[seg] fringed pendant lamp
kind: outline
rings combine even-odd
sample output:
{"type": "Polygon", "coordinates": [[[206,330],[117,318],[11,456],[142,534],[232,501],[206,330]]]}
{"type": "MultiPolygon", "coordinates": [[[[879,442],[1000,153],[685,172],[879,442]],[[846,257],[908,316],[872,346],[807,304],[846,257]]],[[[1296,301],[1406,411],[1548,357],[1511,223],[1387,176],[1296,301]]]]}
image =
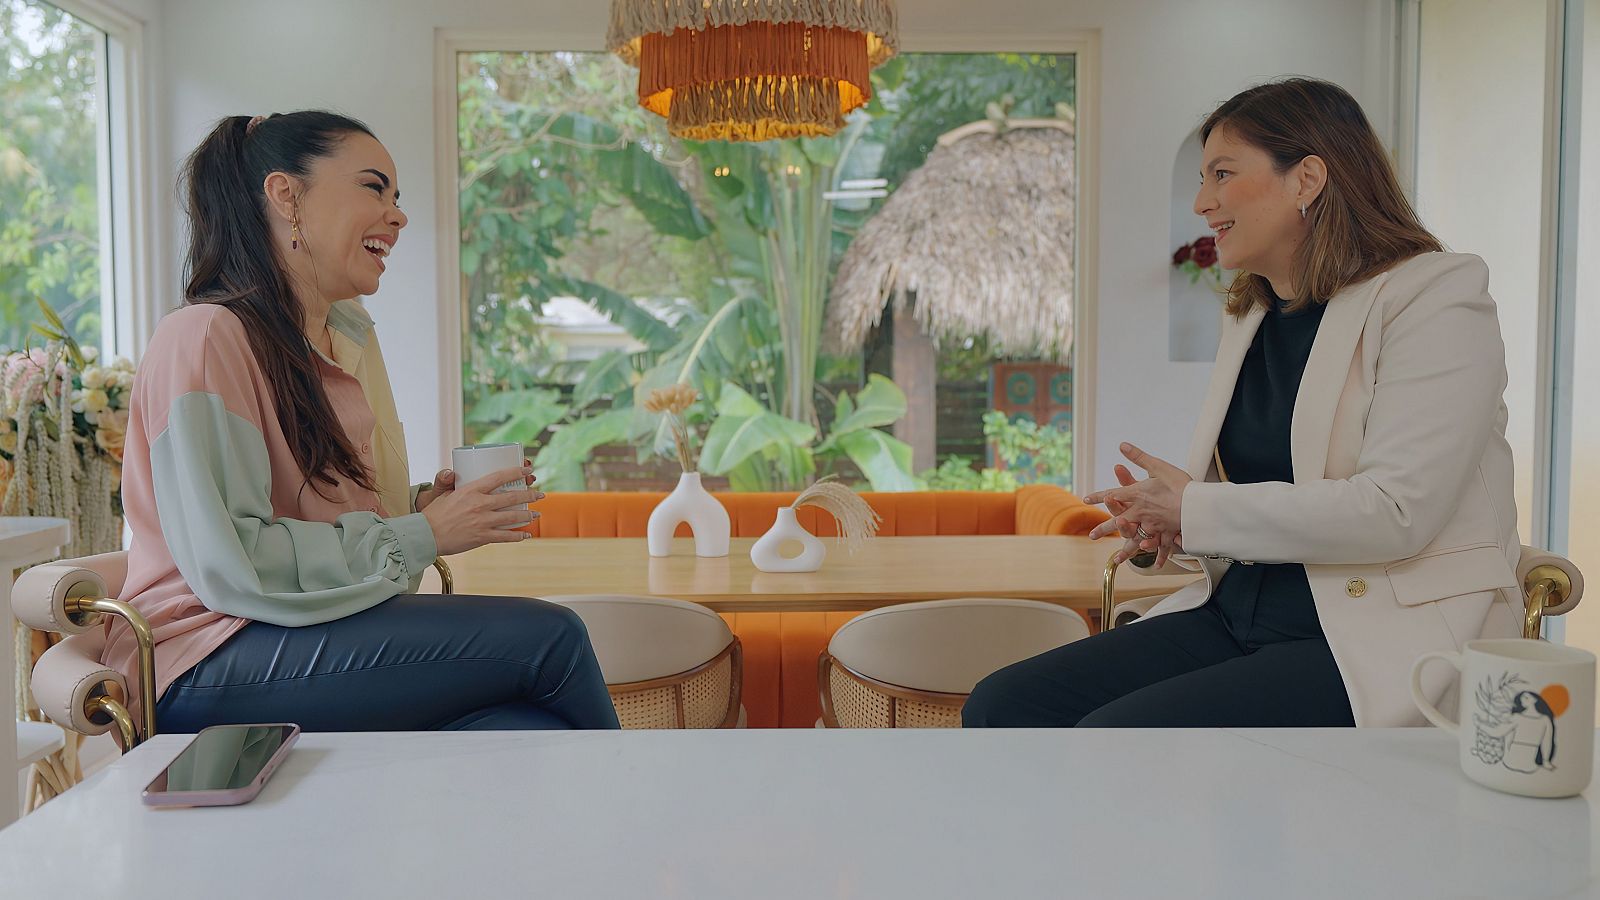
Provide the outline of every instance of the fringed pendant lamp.
{"type": "Polygon", "coordinates": [[[607,45],[626,62],[639,68],[638,94],[641,106],[666,118],[671,134],[689,140],[757,141],[833,135],[843,127],[845,115],[870,100],[870,70],[898,53],[898,38],[894,0],[614,0],[607,45]]]}

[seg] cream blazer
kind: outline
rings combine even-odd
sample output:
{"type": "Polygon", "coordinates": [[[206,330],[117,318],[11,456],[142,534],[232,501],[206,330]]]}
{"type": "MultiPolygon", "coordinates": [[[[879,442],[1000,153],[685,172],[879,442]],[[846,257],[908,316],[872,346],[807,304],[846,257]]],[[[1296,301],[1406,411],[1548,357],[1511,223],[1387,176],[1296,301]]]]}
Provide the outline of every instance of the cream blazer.
{"type": "MultiPolygon", "coordinates": [[[[1186,466],[1193,479],[1183,494],[1181,524],[1185,555],[1174,560],[1206,577],[1155,604],[1145,618],[1200,607],[1231,564],[1303,562],[1318,614],[1347,690],[1357,725],[1383,727],[1425,724],[1409,697],[1409,672],[1416,657],[1429,650],[1456,650],[1470,638],[1518,635],[1515,569],[1520,553],[1506,422],[1504,349],[1485,264],[1477,256],[1429,252],[1339,293],[1328,301],[1296,398],[1291,429],[1292,483],[1233,484],[1219,480],[1213,452],[1245,356],[1265,312],[1257,307],[1240,321],[1228,316],[1186,466]]],[[[1427,670],[1426,693],[1437,702],[1453,691],[1455,677],[1440,665],[1427,670]]]]}

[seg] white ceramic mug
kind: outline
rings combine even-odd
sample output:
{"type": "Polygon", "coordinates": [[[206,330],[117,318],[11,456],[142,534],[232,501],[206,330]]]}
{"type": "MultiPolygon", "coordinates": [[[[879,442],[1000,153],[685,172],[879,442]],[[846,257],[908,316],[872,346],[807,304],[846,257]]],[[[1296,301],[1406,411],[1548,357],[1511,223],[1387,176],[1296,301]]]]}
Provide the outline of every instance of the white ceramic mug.
{"type": "MultiPolygon", "coordinates": [[[[498,471],[522,467],[525,458],[523,446],[518,443],[492,443],[453,448],[452,454],[452,467],[456,475],[455,483],[458,488],[498,471]]],[[[524,489],[527,485],[522,478],[506,482],[496,489],[496,493],[524,489]]]]}
{"type": "Polygon", "coordinates": [[[1585,650],[1526,639],[1485,639],[1466,642],[1463,653],[1431,652],[1420,657],[1413,666],[1411,690],[1414,702],[1432,723],[1458,736],[1460,767],[1469,778],[1492,789],[1532,797],[1568,797],[1582,792],[1592,779],[1595,719],[1596,657],[1585,650]],[[1451,721],[1425,698],[1422,689],[1422,669],[1433,659],[1446,660],[1461,673],[1458,719],[1451,721]]]}

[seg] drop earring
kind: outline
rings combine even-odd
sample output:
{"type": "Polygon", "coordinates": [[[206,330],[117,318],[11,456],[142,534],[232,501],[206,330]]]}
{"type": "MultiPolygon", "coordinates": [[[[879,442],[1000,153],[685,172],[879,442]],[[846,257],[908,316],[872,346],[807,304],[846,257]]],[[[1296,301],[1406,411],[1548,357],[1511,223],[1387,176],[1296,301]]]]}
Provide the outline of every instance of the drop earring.
{"type": "MultiPolygon", "coordinates": [[[[292,218],[291,225],[291,250],[296,250],[300,241],[300,235],[298,225],[298,218],[297,215],[292,218]]],[[[1302,216],[1304,215],[1302,209],[1302,216]]]]}
{"type": "Polygon", "coordinates": [[[1306,204],[1302,203],[1299,208],[1300,215],[1303,221],[1307,215],[1307,208],[1306,204]]]}

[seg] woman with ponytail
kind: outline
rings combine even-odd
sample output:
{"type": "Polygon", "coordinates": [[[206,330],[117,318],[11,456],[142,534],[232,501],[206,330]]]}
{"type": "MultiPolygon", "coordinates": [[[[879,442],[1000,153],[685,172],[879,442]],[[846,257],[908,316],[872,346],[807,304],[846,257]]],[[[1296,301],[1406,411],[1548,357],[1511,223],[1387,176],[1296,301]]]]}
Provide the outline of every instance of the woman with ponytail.
{"type": "MultiPolygon", "coordinates": [[[[430,485],[411,487],[400,425],[371,318],[354,298],[374,294],[405,223],[394,161],[365,125],[338,114],[304,111],[267,117],[224,118],[191,155],[183,170],[191,230],[184,304],[160,323],[136,375],[124,461],[123,497],[132,540],[123,597],[148,617],[156,637],[157,723],[161,731],[191,732],[212,724],[289,721],[311,731],[451,729],[616,728],[617,720],[582,622],[567,608],[525,598],[421,596],[412,592],[435,557],[529,536],[515,527],[532,520],[526,505],[540,498],[527,465],[458,486],[447,470],[430,485]],[[496,487],[521,477],[528,489],[495,494],[496,487]]],[[[110,625],[105,662],[132,675],[136,646],[125,625],[110,625]]]]}

